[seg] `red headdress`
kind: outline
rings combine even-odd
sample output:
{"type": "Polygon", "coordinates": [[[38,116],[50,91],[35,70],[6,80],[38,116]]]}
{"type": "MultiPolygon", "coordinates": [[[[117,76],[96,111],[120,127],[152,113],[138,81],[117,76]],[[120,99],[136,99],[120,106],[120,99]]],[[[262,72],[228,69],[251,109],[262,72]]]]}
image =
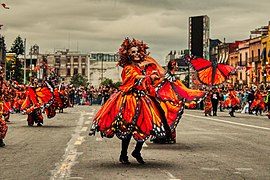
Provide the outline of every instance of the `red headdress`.
{"type": "Polygon", "coordinates": [[[118,66],[119,64],[122,68],[123,67],[127,65],[131,64],[131,58],[129,52],[129,51],[132,47],[136,47],[138,48],[138,52],[141,60],[139,61],[144,61],[145,59],[149,54],[147,54],[146,49],[150,48],[149,47],[141,41],[135,40],[136,39],[130,40],[129,38],[125,38],[122,44],[120,49],[119,50],[119,61],[118,66]]]}

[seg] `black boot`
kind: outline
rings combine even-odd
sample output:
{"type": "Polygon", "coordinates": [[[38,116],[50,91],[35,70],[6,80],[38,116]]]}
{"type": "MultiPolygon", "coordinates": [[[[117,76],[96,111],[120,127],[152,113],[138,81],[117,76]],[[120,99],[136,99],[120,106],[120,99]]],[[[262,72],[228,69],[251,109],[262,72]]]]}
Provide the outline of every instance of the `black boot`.
{"type": "Polygon", "coordinates": [[[130,164],[131,164],[128,159],[128,156],[124,156],[120,155],[119,161],[123,164],[129,165],[130,164]]]}
{"type": "Polygon", "coordinates": [[[142,157],[140,153],[138,154],[133,151],[132,154],[132,155],[137,161],[138,162],[141,164],[145,164],[145,162],[142,157]]]}
{"type": "Polygon", "coordinates": [[[0,138],[0,147],[4,147],[5,145],[4,140],[3,142],[3,138],[0,138]]]}

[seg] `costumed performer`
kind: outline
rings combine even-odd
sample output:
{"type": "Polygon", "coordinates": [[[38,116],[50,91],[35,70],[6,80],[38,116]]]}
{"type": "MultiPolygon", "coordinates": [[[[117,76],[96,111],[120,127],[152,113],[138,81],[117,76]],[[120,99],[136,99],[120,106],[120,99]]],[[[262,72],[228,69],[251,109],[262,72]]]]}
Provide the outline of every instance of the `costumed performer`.
{"type": "Polygon", "coordinates": [[[119,160],[122,164],[130,164],[127,153],[128,147],[132,136],[137,141],[136,146],[131,155],[140,163],[143,164],[145,163],[141,155],[141,150],[144,142],[152,135],[158,137],[166,137],[166,131],[163,124],[166,123],[164,113],[155,98],[149,95],[154,91],[152,84],[152,82],[158,75],[145,75],[145,71],[139,67],[139,63],[145,60],[147,55],[146,50],[148,47],[142,41],[126,38],[122,44],[119,50],[120,57],[119,61],[119,65],[123,67],[122,76],[122,84],[118,92],[114,93],[106,102],[94,117],[91,129],[89,135],[93,135],[96,131],[100,131],[102,136],[111,138],[115,135],[122,140],[122,148],[119,160]]]}

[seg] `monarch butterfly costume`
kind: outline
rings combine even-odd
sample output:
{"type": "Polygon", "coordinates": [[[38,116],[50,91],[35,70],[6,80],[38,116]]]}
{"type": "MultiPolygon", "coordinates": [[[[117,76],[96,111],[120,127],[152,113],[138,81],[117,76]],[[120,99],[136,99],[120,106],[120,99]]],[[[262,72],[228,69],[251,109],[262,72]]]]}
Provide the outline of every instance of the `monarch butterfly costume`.
{"type": "Polygon", "coordinates": [[[59,112],[63,113],[63,109],[68,107],[68,98],[67,94],[62,85],[58,85],[60,86],[54,88],[54,107],[55,111],[57,108],[59,111],[59,112]]]}
{"type": "MultiPolygon", "coordinates": [[[[181,81],[177,79],[172,71],[173,69],[177,70],[177,65],[175,60],[171,60],[168,64],[168,69],[164,77],[159,80],[155,82],[155,86],[156,96],[159,101],[160,104],[165,113],[166,120],[170,128],[172,135],[171,141],[168,142],[171,143],[176,143],[176,128],[181,118],[184,111],[185,103],[186,102],[199,101],[203,99],[206,94],[205,92],[197,90],[193,90],[186,87],[181,81]]],[[[153,139],[154,142],[159,142],[164,143],[164,140],[160,139],[161,140],[153,139]]]]}
{"type": "Polygon", "coordinates": [[[212,109],[211,94],[208,94],[205,99],[204,102],[204,110],[205,116],[213,116],[211,115],[212,109]]]}
{"type": "Polygon", "coordinates": [[[235,117],[234,113],[235,111],[236,110],[240,108],[241,108],[241,104],[239,99],[236,94],[236,90],[235,92],[233,88],[229,88],[229,92],[230,91],[228,96],[224,102],[223,105],[224,108],[226,108],[230,109],[229,114],[231,117],[235,117]]]}
{"type": "Polygon", "coordinates": [[[260,113],[260,115],[265,108],[266,108],[265,101],[264,102],[263,97],[266,96],[262,94],[258,88],[254,94],[254,99],[252,103],[251,102],[251,106],[250,108],[253,112],[254,110],[257,116],[258,114],[259,111],[260,113]]]}
{"type": "Polygon", "coordinates": [[[97,131],[101,131],[101,136],[111,138],[115,135],[122,140],[122,148],[119,160],[122,164],[131,164],[128,160],[127,150],[132,136],[137,141],[136,146],[132,154],[132,155],[139,163],[144,164],[144,162],[140,152],[143,144],[151,135],[158,137],[166,137],[165,122],[166,124],[164,113],[155,98],[150,95],[153,91],[152,80],[150,76],[146,76],[145,71],[138,66],[140,62],[145,60],[146,56],[146,49],[148,48],[143,42],[126,38],[119,49],[120,59],[118,64],[124,68],[121,75],[122,79],[122,84],[119,92],[114,93],[101,108],[93,119],[92,127],[89,135],[93,134],[97,131]]]}
{"type": "Polygon", "coordinates": [[[28,87],[28,89],[26,93],[26,98],[22,105],[21,110],[26,112],[28,115],[27,121],[29,126],[33,126],[35,122],[38,126],[42,126],[43,122],[42,110],[41,109],[44,105],[48,103],[52,103],[53,98],[53,94],[52,92],[48,86],[43,86],[41,87],[28,87]]]}
{"type": "MultiPolygon", "coordinates": [[[[4,107],[3,99],[4,98],[0,97],[0,147],[1,147],[5,146],[5,142],[4,144],[3,139],[5,138],[7,130],[8,130],[8,126],[5,121],[6,120],[2,119],[2,115],[4,107]]],[[[1,96],[1,92],[0,94],[1,96]]]]}
{"type": "Polygon", "coordinates": [[[151,84],[150,76],[143,79],[137,80],[135,76],[143,75],[142,70],[136,66],[128,65],[124,67],[122,74],[122,79],[123,83],[121,87],[119,92],[114,93],[102,107],[99,111],[94,118],[92,128],[90,128],[94,131],[100,131],[102,136],[110,138],[115,135],[119,138],[122,139],[126,138],[131,133],[136,141],[146,141],[150,135],[161,137],[165,137],[166,135],[163,123],[163,115],[158,106],[155,100],[147,94],[147,89],[151,84]]]}
{"type": "Polygon", "coordinates": [[[5,145],[4,141],[3,141],[6,135],[8,129],[8,125],[6,123],[2,118],[2,116],[4,108],[4,97],[3,80],[3,76],[2,67],[0,64],[0,88],[1,86],[0,93],[0,147],[4,147],[5,145]]]}

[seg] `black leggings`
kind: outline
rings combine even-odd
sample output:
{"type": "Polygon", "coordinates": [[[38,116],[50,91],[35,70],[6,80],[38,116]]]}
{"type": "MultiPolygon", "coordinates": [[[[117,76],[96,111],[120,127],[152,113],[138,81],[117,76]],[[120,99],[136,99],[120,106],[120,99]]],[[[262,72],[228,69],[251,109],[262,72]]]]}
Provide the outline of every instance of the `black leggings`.
{"type": "MultiPolygon", "coordinates": [[[[132,135],[130,134],[128,137],[122,140],[122,145],[121,156],[127,156],[127,152],[128,148],[132,135]]],[[[137,154],[140,155],[140,152],[142,148],[144,142],[139,142],[137,141],[135,148],[133,152],[135,153],[133,154],[137,154]]]]}

